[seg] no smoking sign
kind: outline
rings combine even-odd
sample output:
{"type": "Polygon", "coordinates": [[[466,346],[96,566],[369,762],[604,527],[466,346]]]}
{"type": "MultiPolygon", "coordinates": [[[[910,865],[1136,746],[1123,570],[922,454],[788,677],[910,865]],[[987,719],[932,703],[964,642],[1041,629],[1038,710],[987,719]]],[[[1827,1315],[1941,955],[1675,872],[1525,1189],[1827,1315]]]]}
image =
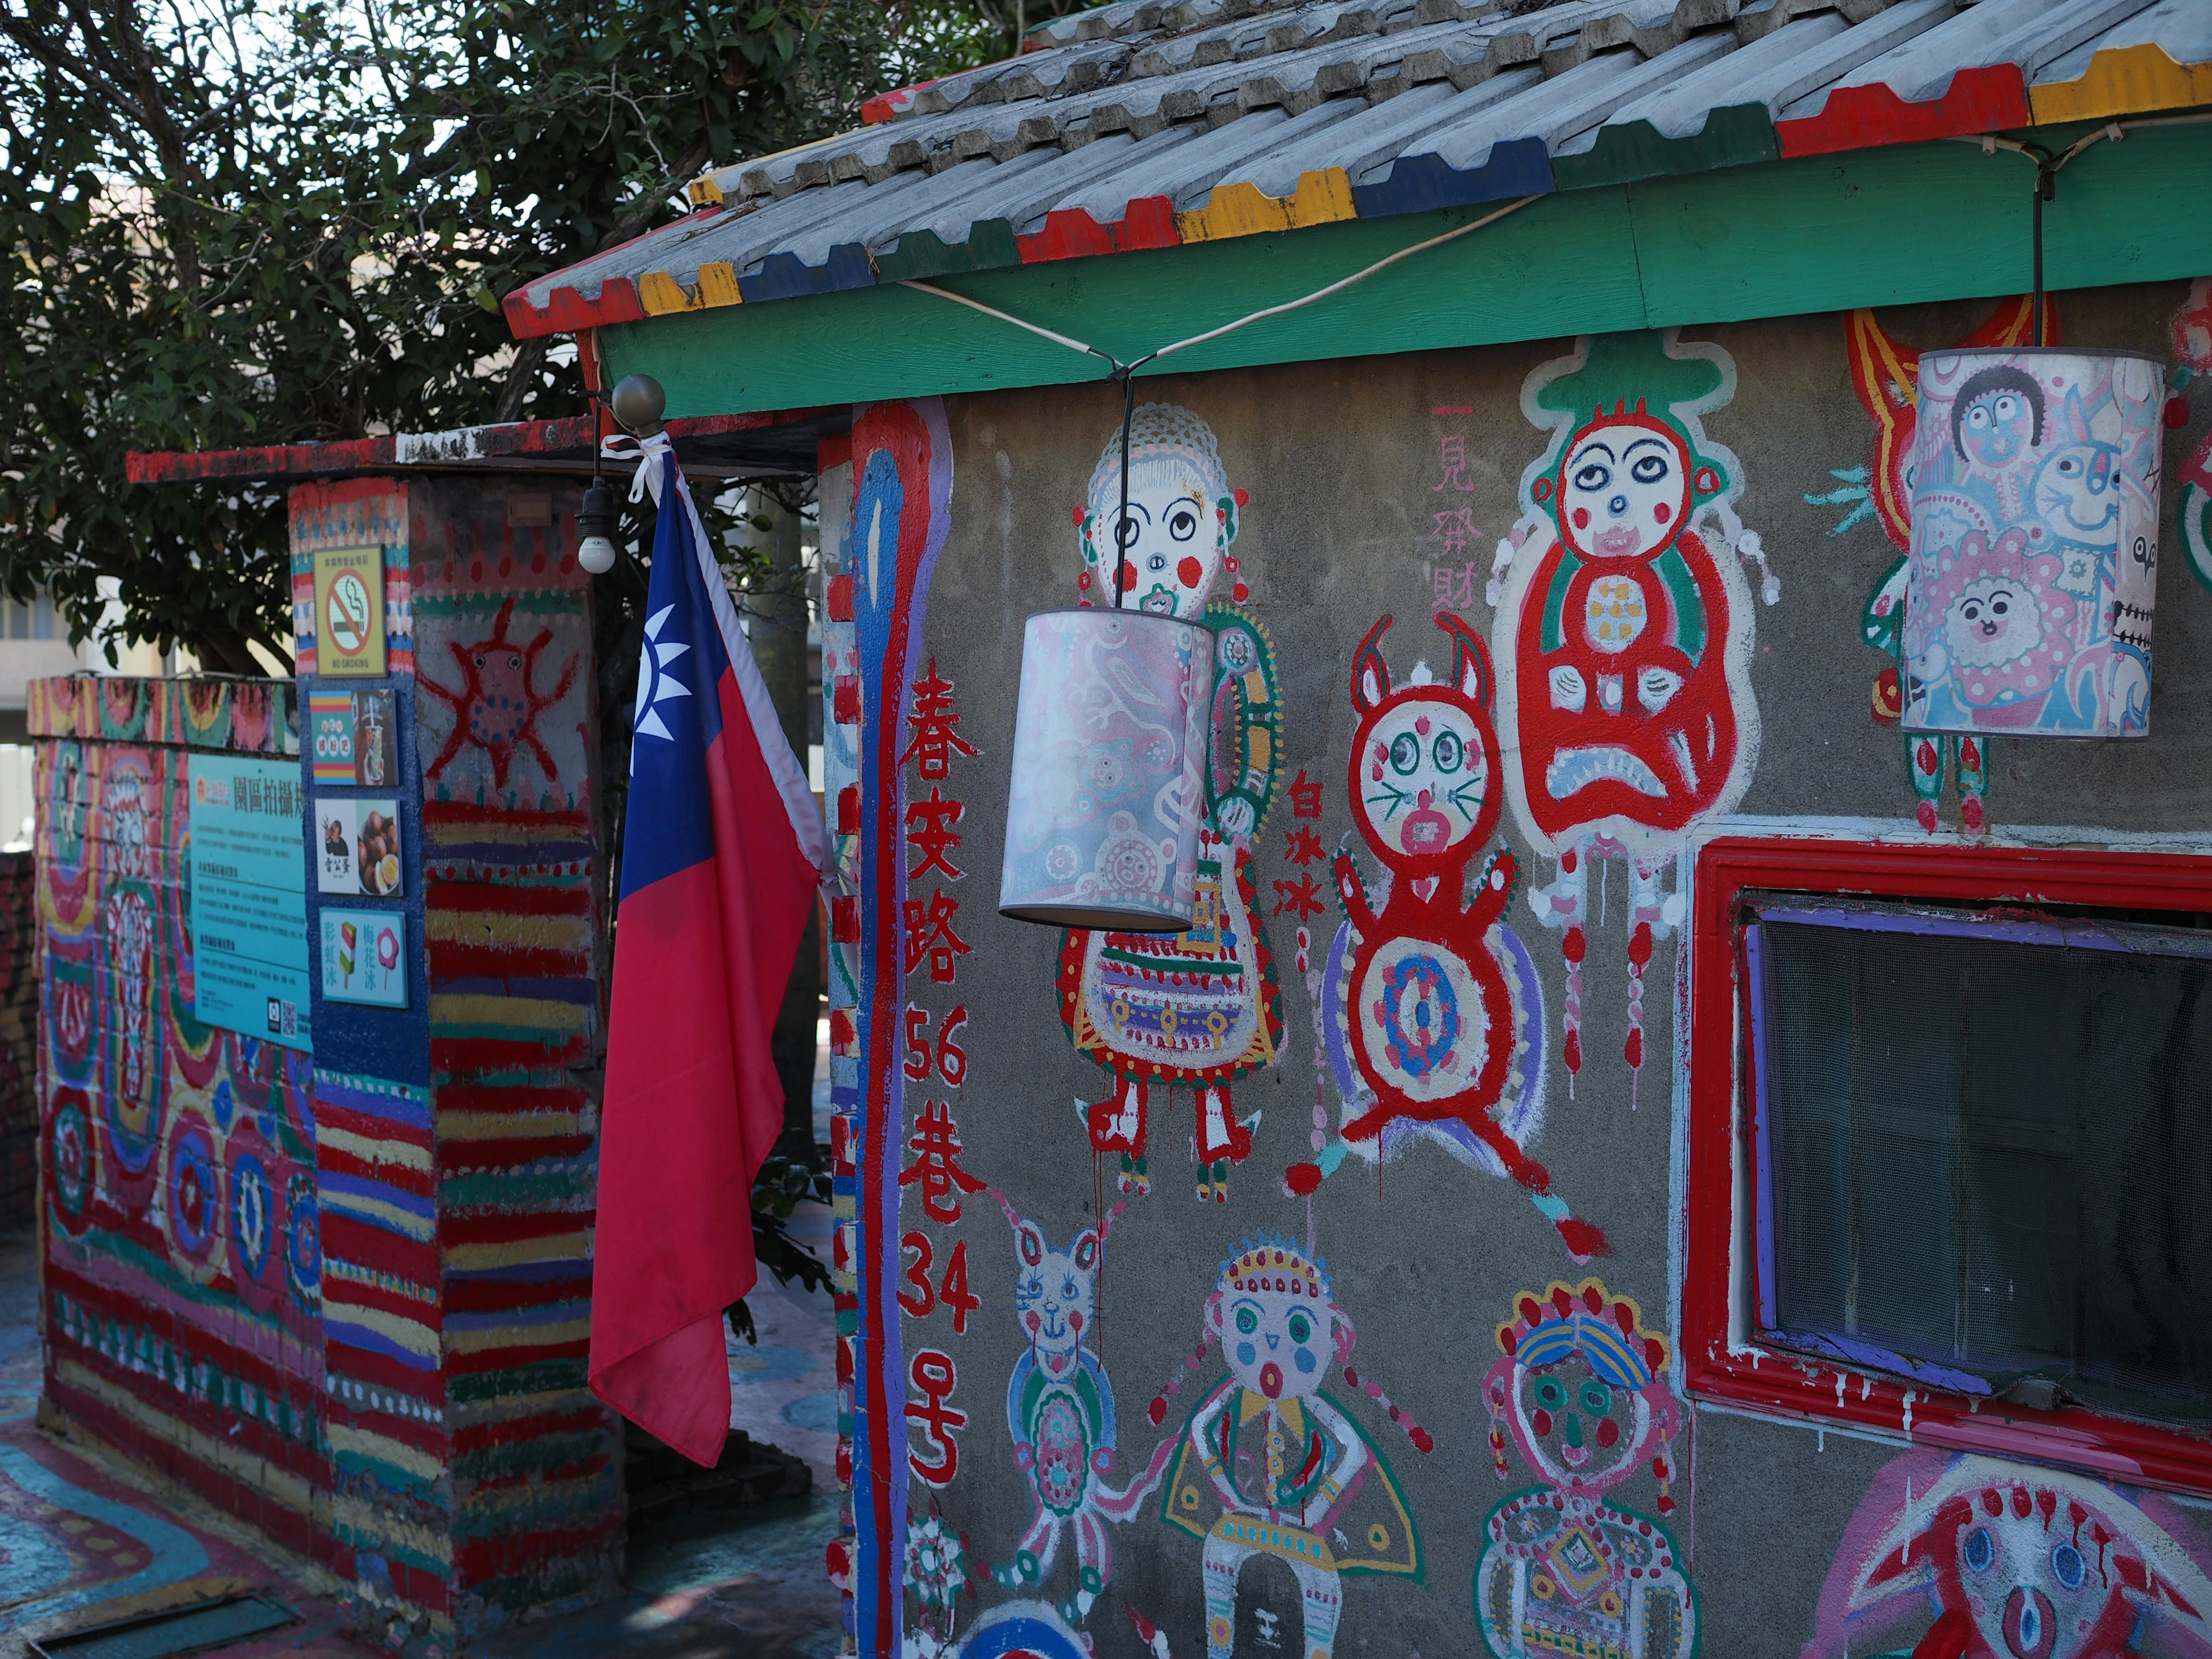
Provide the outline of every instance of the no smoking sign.
{"type": "Polygon", "coordinates": [[[386,669],[380,546],[318,550],[314,556],[318,624],[316,672],[324,677],[380,675],[386,669]]]}

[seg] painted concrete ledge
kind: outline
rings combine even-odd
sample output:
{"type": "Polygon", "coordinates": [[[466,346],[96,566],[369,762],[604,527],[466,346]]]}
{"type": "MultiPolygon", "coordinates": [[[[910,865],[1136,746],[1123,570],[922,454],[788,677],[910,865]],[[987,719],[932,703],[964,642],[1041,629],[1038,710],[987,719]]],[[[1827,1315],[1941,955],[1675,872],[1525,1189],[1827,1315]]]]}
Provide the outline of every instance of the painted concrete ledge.
{"type": "MultiPolygon", "coordinates": [[[[1340,295],[1184,353],[1146,373],[1186,372],[2019,293],[2029,286],[2031,165],[2017,155],[1943,141],[1896,149],[1783,161],[1547,196],[1486,229],[1410,259],[1340,295]]],[[[887,284],[757,306],[739,305],[601,328],[597,337],[609,378],[647,371],[667,387],[671,416],[695,416],[1099,380],[1098,362],[924,292],[887,284]]],[[[1495,210],[1492,204],[941,277],[939,283],[1127,359],[1326,285],[1386,255],[1495,210]]],[[[2063,290],[2212,273],[2212,125],[2140,129],[2086,152],[2063,172],[2046,224],[2048,286],[2063,290]]],[[[2087,128],[2039,132],[2060,148],[2087,128]]]]}

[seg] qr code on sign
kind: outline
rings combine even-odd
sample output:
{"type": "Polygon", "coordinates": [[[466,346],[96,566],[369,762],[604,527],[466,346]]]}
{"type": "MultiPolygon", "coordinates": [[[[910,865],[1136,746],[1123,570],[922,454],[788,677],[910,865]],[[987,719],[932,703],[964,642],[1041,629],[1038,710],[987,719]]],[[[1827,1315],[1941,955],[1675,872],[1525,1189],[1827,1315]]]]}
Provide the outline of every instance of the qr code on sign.
{"type": "Polygon", "coordinates": [[[296,1036],[298,1031],[296,1003],[291,1000],[268,998],[266,1004],[267,1029],[271,1036],[296,1036]]]}

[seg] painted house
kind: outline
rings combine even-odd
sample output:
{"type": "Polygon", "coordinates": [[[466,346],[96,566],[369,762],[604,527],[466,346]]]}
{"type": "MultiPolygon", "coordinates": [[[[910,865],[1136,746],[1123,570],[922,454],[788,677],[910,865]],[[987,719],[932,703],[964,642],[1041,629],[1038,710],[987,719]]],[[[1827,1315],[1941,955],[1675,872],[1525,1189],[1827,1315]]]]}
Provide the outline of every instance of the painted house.
{"type": "MultiPolygon", "coordinates": [[[[1018,58],[875,99],[860,131],[702,175],[684,219],[507,297],[517,335],[573,334],[594,386],[649,374],[682,417],[850,405],[849,428],[820,443],[828,792],[840,849],[831,978],[852,1529],[838,1556],[860,1653],[1099,1656],[2030,1656],[2212,1652],[2212,1047],[2203,986],[2212,900],[2212,605],[2205,513],[2212,483],[2212,9],[2199,0],[1571,0],[1558,4],[1124,0],[1038,27],[1018,58]],[[1201,622],[1218,651],[1194,930],[1176,936],[1060,932],[996,913],[1012,775],[1025,617],[1116,599],[1201,622]],[[2148,354],[2084,376],[2048,357],[1970,392],[1922,354],[2041,343],[2148,354]],[[1915,493],[1942,479],[1954,536],[1911,567],[1915,493]],[[2125,546],[2072,479],[2134,479],[2125,546]],[[1135,364],[1124,501],[1122,364],[1135,364]]],[[[1148,727],[1129,686],[1081,779],[1103,812],[1148,727]]]]}

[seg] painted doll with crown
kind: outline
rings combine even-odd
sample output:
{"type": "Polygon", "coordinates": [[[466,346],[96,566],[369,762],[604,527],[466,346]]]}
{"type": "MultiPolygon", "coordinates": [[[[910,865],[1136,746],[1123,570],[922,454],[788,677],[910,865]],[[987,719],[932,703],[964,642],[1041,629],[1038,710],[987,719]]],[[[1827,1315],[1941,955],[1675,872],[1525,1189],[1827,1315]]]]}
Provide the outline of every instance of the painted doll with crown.
{"type": "Polygon", "coordinates": [[[1118,429],[1107,441],[1075,519],[1085,563],[1078,581],[1085,604],[1101,602],[1198,622],[1215,635],[1212,708],[1194,926],[1179,935],[1071,930],[1063,940],[1058,979],[1060,1012],[1075,1047],[1110,1072],[1113,1091],[1105,1101],[1084,1104],[1093,1150],[1120,1156],[1122,1191],[1146,1191],[1153,1091],[1180,1085],[1194,1091],[1198,1195],[1225,1201],[1228,1170],[1250,1152],[1251,1127],[1232,1111],[1231,1081],[1273,1061],[1284,1036],[1276,968],[1259,915],[1251,856],[1277,789],[1280,695],[1270,640],[1244,605],[1249,592],[1231,553],[1246,494],[1229,486],[1213,433],[1195,414],[1170,404],[1146,404],[1134,410],[1130,436],[1127,516],[1122,515],[1121,442],[1118,429]],[[1210,598],[1226,579],[1230,599],[1210,598]]]}
{"type": "MultiPolygon", "coordinates": [[[[1200,1345],[1188,1364],[1194,1370],[1210,1344],[1218,1343],[1229,1371],[1191,1411],[1168,1472],[1161,1518],[1202,1542],[1208,1659],[1226,1659],[1235,1644],[1238,1574],[1255,1554],[1270,1554],[1287,1565],[1301,1591],[1305,1659],[1329,1659],[1341,1610],[1343,1577],[1364,1574],[1420,1578],[1424,1554],[1401,1490],[1380,1449],[1321,1385],[1333,1364],[1355,1389],[1361,1383],[1348,1363],[1356,1335],[1352,1322],[1334,1302],[1325,1264],[1284,1240],[1263,1234],[1248,1240],[1224,1266],[1205,1306],[1200,1345]]],[[[1369,1383],[1364,1390],[1424,1453],[1432,1449],[1431,1438],[1369,1383]]],[[[1164,1420],[1169,1385],[1149,1408],[1154,1424],[1164,1420]]]]}
{"type": "Polygon", "coordinates": [[[1497,1476],[1507,1477],[1506,1431],[1540,1483],[1512,1493],[1488,1515],[1473,1590],[1477,1623],[1494,1659],[1530,1659],[1553,1654],[1600,1654],[1620,1659],[1684,1659],[1696,1650],[1696,1604],[1677,1547],[1663,1524],[1613,1505],[1605,1496],[1650,1460],[1662,1516],[1671,1512],[1669,1445],[1677,1424],[1676,1406],[1662,1376],[1669,1357],[1665,1339],[1645,1329],[1636,1302],[1612,1296],[1594,1279],[1576,1288],[1553,1282],[1543,1297],[1525,1293],[1496,1336],[1502,1354],[1483,1382],[1497,1476]]]}

